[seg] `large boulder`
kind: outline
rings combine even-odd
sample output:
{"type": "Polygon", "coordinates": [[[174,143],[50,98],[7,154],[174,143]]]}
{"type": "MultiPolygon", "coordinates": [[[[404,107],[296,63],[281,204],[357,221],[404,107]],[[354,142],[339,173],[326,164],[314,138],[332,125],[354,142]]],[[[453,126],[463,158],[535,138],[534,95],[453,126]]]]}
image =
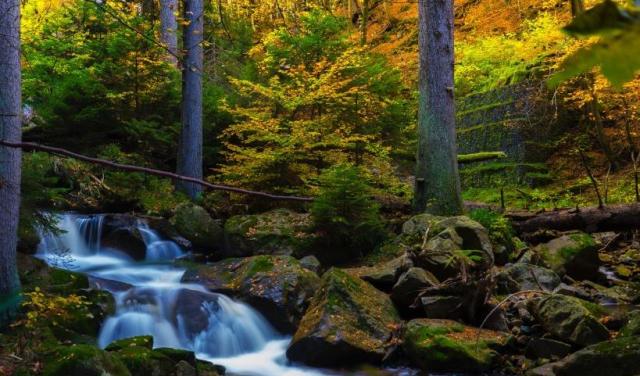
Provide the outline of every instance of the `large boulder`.
{"type": "Polygon", "coordinates": [[[588,346],[609,339],[609,333],[606,327],[598,321],[597,315],[599,315],[598,308],[595,304],[587,302],[577,298],[558,294],[553,294],[539,299],[532,304],[532,310],[537,319],[542,325],[546,331],[561,340],[580,346],[588,346]]]}
{"type": "Polygon", "coordinates": [[[444,279],[455,276],[460,270],[459,264],[466,257],[473,258],[473,267],[487,269],[494,264],[493,248],[487,230],[478,223],[465,216],[441,218],[425,215],[421,215],[411,219],[403,225],[403,236],[411,238],[412,237],[419,241],[418,252],[415,261],[417,265],[428,270],[440,279],[444,279]],[[424,235],[428,235],[429,239],[424,243],[424,235]],[[421,241],[419,233],[423,232],[421,241]]]}
{"type": "Polygon", "coordinates": [[[640,374],[640,336],[633,336],[631,337],[623,337],[610,341],[602,342],[585,348],[568,356],[557,363],[553,363],[550,367],[555,375],[560,376],[598,376],[605,375],[628,376],[634,376],[640,374]]]}
{"type": "Polygon", "coordinates": [[[625,324],[620,331],[620,336],[640,336],[640,310],[635,310],[630,313],[625,324]]]}
{"type": "Polygon", "coordinates": [[[311,224],[310,214],[303,214],[284,209],[277,209],[265,213],[250,215],[240,215],[229,218],[225,224],[224,229],[226,237],[225,254],[228,257],[246,256],[263,254],[274,255],[288,255],[303,256],[308,245],[310,236],[307,231],[311,224]]]}
{"type": "Polygon", "coordinates": [[[346,269],[349,273],[359,277],[383,291],[390,291],[402,273],[403,273],[413,266],[413,263],[408,254],[405,254],[386,262],[372,266],[366,266],[350,269],[346,269]]]}
{"type": "Polygon", "coordinates": [[[601,263],[598,254],[598,245],[590,235],[578,232],[559,237],[548,242],[537,246],[535,250],[544,263],[558,274],[562,276],[566,274],[576,280],[595,279],[598,277],[598,270],[601,263]]]}
{"type": "Polygon", "coordinates": [[[295,330],[319,284],[320,279],[316,274],[301,266],[299,261],[289,256],[277,256],[261,255],[252,257],[227,259],[210,265],[191,265],[183,276],[182,281],[202,284],[211,291],[223,293],[244,300],[259,311],[280,331],[289,333],[295,330]]]}
{"type": "Polygon", "coordinates": [[[46,362],[43,372],[44,376],[57,376],[61,375],[70,376],[101,376],[105,375],[120,376],[131,376],[132,374],[120,358],[115,355],[101,350],[94,346],[90,345],[73,345],[71,346],[62,346],[55,348],[52,352],[50,361],[46,362]]]}
{"type": "Polygon", "coordinates": [[[146,245],[143,237],[139,229],[140,219],[132,215],[126,214],[108,214],[103,219],[101,245],[103,247],[110,248],[124,252],[135,260],[144,260],[146,256],[146,245]]]}
{"type": "Polygon", "coordinates": [[[198,252],[207,253],[221,248],[223,244],[223,230],[219,223],[214,220],[204,208],[190,203],[186,203],[177,207],[173,216],[170,220],[176,231],[183,237],[190,241],[194,250],[198,252]]]}
{"type": "Polygon", "coordinates": [[[421,268],[413,267],[400,276],[397,282],[393,287],[391,295],[391,299],[396,305],[400,311],[406,314],[410,314],[416,311],[412,306],[415,302],[419,294],[426,288],[439,284],[439,282],[435,276],[421,268]]]}
{"type": "Polygon", "coordinates": [[[430,372],[460,372],[477,373],[488,370],[494,366],[497,356],[496,350],[507,342],[507,336],[499,332],[469,327],[450,320],[414,319],[407,324],[404,336],[403,347],[411,362],[415,365],[430,372]]]}
{"type": "Polygon", "coordinates": [[[309,365],[321,367],[333,367],[356,364],[360,362],[375,363],[381,362],[388,349],[392,345],[395,330],[400,327],[400,319],[389,297],[366,282],[340,269],[332,268],[323,275],[321,286],[312,301],[295,334],[287,351],[289,360],[302,362],[309,365]]]}
{"type": "Polygon", "coordinates": [[[561,278],[552,270],[531,264],[525,263],[516,263],[506,267],[497,274],[496,278],[499,293],[508,294],[520,291],[531,290],[537,290],[552,291],[561,284],[561,278]]]}

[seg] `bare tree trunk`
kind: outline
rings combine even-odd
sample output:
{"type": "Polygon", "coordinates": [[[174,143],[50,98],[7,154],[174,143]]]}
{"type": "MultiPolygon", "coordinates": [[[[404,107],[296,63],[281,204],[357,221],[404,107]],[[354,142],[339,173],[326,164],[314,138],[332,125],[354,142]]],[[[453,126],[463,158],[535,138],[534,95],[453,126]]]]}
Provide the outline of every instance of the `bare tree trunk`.
{"type": "MultiPolygon", "coordinates": [[[[21,168],[21,150],[5,147],[0,147],[0,323],[12,315],[17,303],[17,294],[20,288],[16,262],[17,234],[19,215],[21,168]]],[[[21,141],[21,80],[20,57],[20,0],[1,0],[0,5],[0,139],[17,143],[21,141]]]]}
{"type": "Polygon", "coordinates": [[[178,62],[178,47],[177,34],[178,26],[176,18],[176,12],[178,12],[178,0],[160,0],[160,10],[161,32],[161,40],[166,46],[169,53],[166,60],[177,66],[178,62]]]}
{"type": "MultiPolygon", "coordinates": [[[[203,90],[202,85],[203,51],[202,45],[203,39],[203,0],[185,0],[184,13],[185,19],[188,23],[185,27],[183,32],[185,55],[182,78],[182,126],[180,142],[178,152],[177,170],[178,174],[200,179],[203,177],[203,158],[202,154],[203,142],[202,117],[203,113],[202,102],[203,90]]],[[[176,186],[194,200],[202,191],[202,187],[196,184],[179,182],[176,186]]]]}
{"type": "Polygon", "coordinates": [[[370,6],[369,4],[369,0],[363,0],[361,26],[360,24],[361,32],[361,42],[360,40],[361,46],[362,46],[366,45],[367,41],[368,20],[369,16],[369,10],[370,6]]]}
{"type": "Polygon", "coordinates": [[[419,84],[420,96],[418,126],[418,143],[414,209],[419,212],[425,211],[441,215],[454,215],[464,212],[458,170],[455,125],[454,76],[453,0],[419,0],[419,35],[420,67],[419,84]]]}

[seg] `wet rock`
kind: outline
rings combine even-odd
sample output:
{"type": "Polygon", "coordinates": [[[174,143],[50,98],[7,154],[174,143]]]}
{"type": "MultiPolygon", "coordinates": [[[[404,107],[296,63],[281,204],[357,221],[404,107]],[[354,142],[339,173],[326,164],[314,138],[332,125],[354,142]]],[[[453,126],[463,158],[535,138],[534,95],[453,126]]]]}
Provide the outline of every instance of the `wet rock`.
{"type": "Polygon", "coordinates": [[[544,263],[561,276],[566,274],[575,280],[597,279],[600,262],[598,255],[598,245],[590,235],[580,232],[562,236],[551,241],[537,246],[535,250],[540,256],[544,263]]]}
{"type": "Polygon", "coordinates": [[[417,310],[411,307],[415,302],[416,299],[423,289],[439,284],[439,282],[435,276],[421,268],[412,267],[402,274],[392,289],[391,298],[401,312],[408,313],[417,310]]]}
{"type": "Polygon", "coordinates": [[[71,376],[101,376],[105,375],[120,376],[128,376],[132,375],[122,360],[117,356],[108,352],[103,351],[92,345],[74,345],[70,346],[62,346],[55,348],[52,352],[51,359],[45,363],[45,367],[42,373],[46,376],[56,376],[60,375],[71,376]]]}
{"type": "Polygon", "coordinates": [[[413,266],[413,263],[410,257],[406,254],[389,261],[373,266],[367,266],[351,269],[347,269],[348,272],[370,283],[382,291],[390,291],[402,273],[403,273],[413,266]]]}
{"type": "Polygon", "coordinates": [[[516,263],[504,268],[496,277],[499,292],[503,294],[508,294],[520,291],[531,290],[540,290],[551,291],[561,283],[560,277],[553,271],[549,269],[530,264],[522,263],[516,263]]]}
{"type": "Polygon", "coordinates": [[[214,312],[219,309],[218,302],[218,294],[204,292],[187,289],[181,289],[175,303],[175,311],[173,315],[177,325],[178,321],[188,335],[192,336],[196,335],[204,330],[208,327],[210,312],[214,312]]]}
{"type": "Polygon", "coordinates": [[[181,282],[192,283],[201,283],[211,291],[230,295],[245,301],[259,311],[280,331],[289,333],[295,331],[312,297],[318,288],[320,279],[316,274],[302,267],[298,260],[289,256],[275,256],[261,255],[252,257],[228,259],[209,265],[193,265],[189,266],[183,277],[181,282]]]}
{"type": "Polygon", "coordinates": [[[594,304],[572,297],[554,294],[549,296],[543,297],[533,304],[533,310],[537,320],[541,323],[544,329],[559,339],[576,345],[585,346],[600,342],[605,341],[609,338],[609,333],[605,326],[602,325],[595,316],[594,313],[599,307],[594,304]]]}
{"type": "Polygon", "coordinates": [[[454,321],[448,320],[414,319],[407,324],[404,339],[403,347],[408,357],[413,364],[430,372],[461,372],[478,373],[491,368],[495,365],[497,354],[496,349],[504,345],[508,337],[502,333],[465,326],[454,321]]]}
{"type": "Polygon", "coordinates": [[[262,254],[269,255],[291,255],[299,257],[304,256],[308,251],[312,236],[307,231],[311,224],[310,214],[303,214],[284,209],[277,209],[265,213],[250,215],[240,215],[229,218],[225,224],[224,229],[227,241],[225,248],[225,257],[232,257],[258,255],[262,254]]]}
{"type": "Polygon", "coordinates": [[[463,315],[463,299],[459,296],[425,296],[420,299],[421,304],[425,317],[433,319],[460,319],[463,315]]]}
{"type": "Polygon", "coordinates": [[[135,347],[144,348],[149,350],[153,349],[154,340],[152,336],[139,336],[137,337],[133,337],[117,340],[108,345],[105,349],[107,351],[119,351],[126,348],[131,347],[135,347]]]}
{"type": "Polygon", "coordinates": [[[527,357],[533,359],[546,358],[544,359],[561,358],[571,353],[571,345],[551,339],[545,338],[532,338],[527,345],[526,352],[527,357]]]}
{"type": "Polygon", "coordinates": [[[321,264],[319,260],[314,256],[313,255],[309,255],[304,257],[300,259],[300,264],[302,267],[315,273],[319,273],[321,268],[321,264]]]}
{"type": "Polygon", "coordinates": [[[139,230],[140,219],[134,216],[126,214],[109,214],[104,217],[103,222],[101,244],[102,247],[110,248],[121,251],[128,255],[135,260],[144,260],[146,255],[146,246],[142,236],[139,230]]]}
{"type": "Polygon", "coordinates": [[[170,221],[180,235],[190,241],[194,250],[198,252],[207,253],[222,248],[223,242],[223,230],[219,223],[214,220],[204,208],[190,203],[186,203],[177,207],[173,216],[170,221]]]}
{"type": "Polygon", "coordinates": [[[378,363],[382,360],[391,345],[395,330],[400,327],[400,319],[391,301],[387,296],[368,283],[339,269],[333,268],[323,275],[321,286],[301,322],[287,351],[287,355],[290,360],[320,367],[333,367],[356,364],[361,362],[378,363]]]}
{"type": "Polygon", "coordinates": [[[603,375],[632,376],[640,374],[640,362],[638,361],[640,352],[640,337],[636,336],[630,337],[623,337],[610,341],[602,342],[585,348],[577,352],[572,354],[551,366],[556,376],[599,376],[603,375]]]}

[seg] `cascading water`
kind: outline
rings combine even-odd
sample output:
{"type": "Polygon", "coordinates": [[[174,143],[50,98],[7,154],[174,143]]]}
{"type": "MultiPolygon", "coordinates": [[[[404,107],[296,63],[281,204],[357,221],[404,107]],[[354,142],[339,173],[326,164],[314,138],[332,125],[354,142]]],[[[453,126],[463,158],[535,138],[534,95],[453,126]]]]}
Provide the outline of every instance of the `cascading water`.
{"type": "Polygon", "coordinates": [[[226,366],[229,371],[241,375],[321,375],[327,373],[305,368],[290,367],[287,363],[285,352],[290,339],[277,333],[261,315],[246,304],[236,302],[226,296],[209,292],[203,286],[179,283],[185,271],[172,265],[170,261],[185,254],[175,242],[163,239],[145,223],[140,222],[137,228],[146,245],[145,262],[136,262],[122,251],[103,247],[100,241],[105,216],[65,214],[58,217],[59,232],[40,232],[41,240],[38,250],[38,256],[50,264],[88,274],[114,295],[117,305],[116,314],[105,320],[98,341],[99,347],[105,347],[114,340],[143,335],[153,335],[155,347],[181,348],[194,351],[198,357],[226,366]]]}

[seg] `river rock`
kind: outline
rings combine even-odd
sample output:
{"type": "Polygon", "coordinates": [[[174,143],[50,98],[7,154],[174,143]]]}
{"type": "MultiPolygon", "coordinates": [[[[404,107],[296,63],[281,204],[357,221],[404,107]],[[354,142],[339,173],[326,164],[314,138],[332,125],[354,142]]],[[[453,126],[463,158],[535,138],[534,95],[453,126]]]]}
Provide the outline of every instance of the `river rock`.
{"type": "Polygon", "coordinates": [[[561,358],[571,353],[572,348],[571,345],[555,340],[547,338],[532,338],[529,342],[525,351],[528,358],[535,359],[544,358],[542,359],[561,358]]]}
{"type": "Polygon", "coordinates": [[[215,250],[221,249],[223,244],[223,230],[219,223],[214,220],[204,208],[190,203],[186,203],[177,207],[173,216],[170,221],[180,235],[190,241],[194,250],[203,253],[209,253],[215,250]]]}
{"type": "Polygon", "coordinates": [[[94,346],[90,345],[73,345],[71,346],[59,346],[51,351],[51,359],[45,363],[43,374],[46,376],[56,376],[60,375],[71,376],[100,376],[104,375],[121,376],[129,376],[136,375],[129,371],[125,364],[117,355],[101,350],[94,346]]]}
{"type": "Polygon", "coordinates": [[[182,282],[191,283],[201,283],[211,291],[227,294],[245,301],[263,314],[278,330],[288,333],[294,332],[312,297],[318,288],[320,279],[316,274],[302,267],[297,259],[289,256],[277,256],[261,255],[252,257],[228,259],[209,265],[191,265],[182,277],[182,282]]]}
{"type": "Polygon", "coordinates": [[[541,244],[535,248],[535,252],[539,254],[544,263],[561,276],[566,274],[576,280],[597,279],[598,275],[598,270],[601,263],[598,254],[598,245],[590,235],[583,233],[577,232],[554,239],[547,243],[541,244]]]}
{"type": "Polygon", "coordinates": [[[424,316],[431,319],[460,319],[463,314],[463,298],[459,296],[437,296],[426,296],[421,298],[420,301],[424,316]]]}
{"type": "Polygon", "coordinates": [[[635,310],[628,315],[627,322],[620,331],[620,336],[640,336],[640,310],[635,310]]]}
{"type": "Polygon", "coordinates": [[[605,341],[609,338],[609,333],[605,326],[601,324],[595,316],[593,311],[597,309],[596,305],[577,298],[562,295],[554,294],[539,299],[533,305],[533,311],[536,318],[543,326],[546,331],[561,340],[580,346],[586,346],[600,342],[605,341]]]}
{"type": "Polygon", "coordinates": [[[508,294],[520,291],[531,290],[536,290],[553,291],[561,282],[560,277],[552,270],[534,265],[525,263],[516,263],[505,267],[496,277],[499,293],[508,294]]]}
{"type": "Polygon", "coordinates": [[[204,292],[187,289],[180,290],[176,299],[173,316],[176,321],[176,325],[179,321],[189,336],[194,336],[206,329],[209,325],[209,320],[210,312],[219,310],[218,299],[218,294],[204,292]]]}
{"type": "Polygon", "coordinates": [[[409,255],[405,254],[386,262],[373,266],[365,266],[357,268],[347,269],[349,273],[359,277],[383,291],[390,291],[402,273],[403,273],[413,266],[413,263],[409,255]]]}
{"type": "Polygon", "coordinates": [[[136,261],[144,260],[146,255],[146,245],[141,234],[139,229],[140,219],[134,216],[126,214],[109,214],[104,216],[103,222],[101,244],[102,247],[110,248],[124,252],[136,261]]]}
{"type": "Polygon", "coordinates": [[[230,257],[247,256],[263,254],[270,255],[285,255],[304,256],[310,241],[310,236],[307,231],[311,224],[310,214],[303,214],[284,209],[277,209],[265,213],[250,215],[240,215],[229,218],[224,227],[227,243],[225,247],[225,256],[230,257]]]}
{"type": "Polygon", "coordinates": [[[313,299],[296,332],[287,351],[287,355],[290,360],[320,367],[334,367],[357,364],[361,362],[372,363],[380,363],[393,342],[394,332],[401,326],[399,317],[389,297],[366,282],[340,269],[332,268],[323,275],[321,286],[313,299]]]}
{"type": "Polygon", "coordinates": [[[417,297],[423,289],[439,284],[439,282],[435,276],[421,268],[413,267],[402,274],[392,289],[391,298],[401,312],[407,313],[415,311],[415,309],[410,307],[414,304],[417,297]]]}
{"type": "Polygon", "coordinates": [[[560,376],[598,376],[605,375],[628,376],[635,376],[640,374],[640,336],[633,336],[631,337],[622,337],[614,340],[603,342],[590,346],[570,355],[557,363],[553,363],[551,367],[555,375],[560,376]]]}
{"type": "Polygon", "coordinates": [[[495,349],[505,345],[508,336],[499,332],[469,327],[450,320],[414,319],[407,324],[405,333],[403,347],[411,362],[422,369],[431,372],[461,372],[478,373],[491,368],[494,364],[498,355],[495,349]]]}

